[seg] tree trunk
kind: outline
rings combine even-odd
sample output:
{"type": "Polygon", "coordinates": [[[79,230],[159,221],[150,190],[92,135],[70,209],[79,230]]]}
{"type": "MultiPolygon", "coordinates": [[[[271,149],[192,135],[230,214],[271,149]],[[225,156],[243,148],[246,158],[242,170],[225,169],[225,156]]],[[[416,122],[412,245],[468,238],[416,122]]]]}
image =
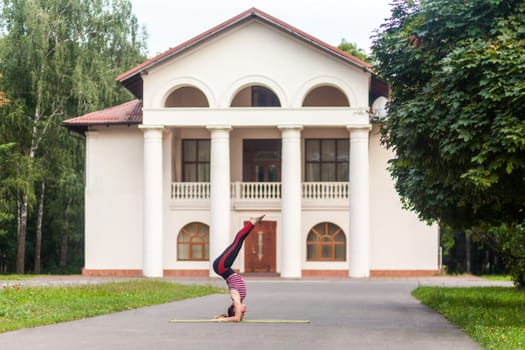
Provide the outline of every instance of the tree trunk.
{"type": "Polygon", "coordinates": [[[465,267],[466,271],[464,271],[468,274],[471,274],[471,231],[466,229],[465,234],[465,267]]]}
{"type": "Polygon", "coordinates": [[[69,213],[71,208],[72,202],[72,196],[70,196],[67,203],[64,214],[64,228],[61,242],[59,267],[64,268],[67,264],[68,241],[69,233],[69,213]]]}
{"type": "Polygon", "coordinates": [[[37,223],[35,249],[34,274],[41,274],[41,256],[42,234],[42,227],[44,208],[45,184],[46,186],[45,180],[42,180],[41,187],[41,191],[39,199],[39,205],[37,223]]]}
{"type": "Polygon", "coordinates": [[[23,193],[21,202],[18,200],[18,215],[17,219],[18,223],[17,228],[17,248],[16,271],[17,274],[24,274],[25,270],[25,250],[26,238],[27,226],[28,204],[28,195],[23,193]]]}
{"type": "MultiPolygon", "coordinates": [[[[27,219],[29,207],[29,197],[27,192],[22,195],[22,202],[20,206],[20,215],[18,219],[17,236],[17,250],[16,273],[20,274],[24,274],[25,270],[25,251],[27,228],[27,219]]],[[[33,164],[38,146],[38,125],[40,118],[40,110],[39,106],[40,102],[38,102],[33,120],[33,123],[31,137],[31,146],[29,150],[28,159],[29,164],[33,164]]],[[[31,179],[27,179],[27,181],[31,181],[31,179]]]]}
{"type": "Polygon", "coordinates": [[[60,256],[59,267],[64,269],[67,264],[67,260],[68,242],[68,233],[64,232],[62,236],[60,250],[60,256]]]}

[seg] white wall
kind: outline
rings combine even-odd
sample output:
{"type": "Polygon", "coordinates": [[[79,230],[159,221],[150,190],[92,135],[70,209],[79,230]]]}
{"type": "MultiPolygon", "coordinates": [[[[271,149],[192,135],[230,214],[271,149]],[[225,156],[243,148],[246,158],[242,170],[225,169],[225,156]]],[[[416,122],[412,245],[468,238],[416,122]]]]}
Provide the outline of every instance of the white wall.
{"type": "Polygon", "coordinates": [[[227,32],[218,37],[185,52],[165,63],[154,67],[144,77],[144,110],[161,107],[165,99],[174,86],[190,84],[199,88],[207,95],[211,108],[227,108],[236,93],[248,84],[257,82],[272,89],[280,97],[282,108],[297,108],[301,106],[303,98],[312,87],[322,82],[331,82],[337,85],[348,97],[351,107],[366,107],[368,103],[368,80],[369,74],[308,44],[299,41],[289,35],[256,21],[252,21],[227,32]]]}
{"type": "Polygon", "coordinates": [[[142,269],[142,235],[143,225],[142,221],[143,211],[143,134],[136,126],[130,127],[99,127],[97,131],[89,131],[86,136],[86,195],[85,216],[86,222],[85,235],[85,269],[142,269]]]}
{"type": "Polygon", "coordinates": [[[371,259],[370,264],[371,270],[438,270],[438,225],[429,226],[419,220],[414,212],[403,210],[400,199],[395,190],[393,181],[386,169],[388,165],[388,160],[392,158],[393,154],[380,145],[380,134],[377,126],[371,131],[370,138],[370,244],[371,259]]]}

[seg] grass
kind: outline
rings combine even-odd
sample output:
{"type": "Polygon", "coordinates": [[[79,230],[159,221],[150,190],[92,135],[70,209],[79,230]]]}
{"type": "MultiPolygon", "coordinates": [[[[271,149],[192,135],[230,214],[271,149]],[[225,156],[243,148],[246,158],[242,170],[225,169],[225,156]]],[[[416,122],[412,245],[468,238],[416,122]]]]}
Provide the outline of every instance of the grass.
{"type": "Polygon", "coordinates": [[[482,277],[488,280],[495,281],[512,281],[512,279],[510,275],[483,275],[480,277],[482,277]]]}
{"type": "Polygon", "coordinates": [[[139,280],[127,282],[107,283],[97,285],[53,287],[26,287],[18,285],[0,285],[0,332],[12,331],[17,329],[44,325],[73,320],[158,304],[216,293],[222,293],[223,289],[210,286],[194,285],[184,285],[158,280],[139,280]]]}
{"type": "Polygon", "coordinates": [[[420,287],[413,291],[414,296],[424,304],[444,315],[449,321],[463,329],[467,335],[487,349],[525,349],[525,292],[515,288],[503,287],[457,288],[420,287]]]}
{"type": "Polygon", "coordinates": [[[30,279],[36,276],[38,275],[33,275],[27,274],[23,275],[15,274],[4,275],[0,274],[0,281],[6,281],[19,280],[23,280],[30,279]]]}

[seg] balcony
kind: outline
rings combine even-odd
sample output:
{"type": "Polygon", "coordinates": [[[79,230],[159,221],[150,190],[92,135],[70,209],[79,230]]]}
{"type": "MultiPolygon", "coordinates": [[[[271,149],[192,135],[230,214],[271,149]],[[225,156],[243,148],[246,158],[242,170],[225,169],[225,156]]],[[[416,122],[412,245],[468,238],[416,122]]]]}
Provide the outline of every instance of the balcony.
{"type": "MultiPolygon", "coordinates": [[[[277,182],[235,182],[231,184],[231,193],[232,207],[236,210],[263,209],[267,210],[272,209],[280,209],[281,195],[281,183],[277,182]]],[[[347,209],[349,200],[349,182],[302,182],[302,209],[347,209]]],[[[171,184],[171,196],[170,207],[173,209],[205,209],[209,208],[210,191],[210,183],[179,182],[171,184]]]]}

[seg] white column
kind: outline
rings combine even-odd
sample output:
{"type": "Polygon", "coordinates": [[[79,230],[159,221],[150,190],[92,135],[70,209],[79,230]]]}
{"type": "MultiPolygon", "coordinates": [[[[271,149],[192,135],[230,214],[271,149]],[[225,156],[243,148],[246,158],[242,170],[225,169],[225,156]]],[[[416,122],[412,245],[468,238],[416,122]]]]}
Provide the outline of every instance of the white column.
{"type": "Polygon", "coordinates": [[[360,278],[370,276],[369,263],[369,158],[369,125],[358,128],[349,128],[350,132],[350,151],[349,198],[350,212],[349,239],[349,276],[360,278]]]}
{"type": "Polygon", "coordinates": [[[301,126],[283,126],[279,128],[282,134],[282,149],[281,184],[282,188],[281,211],[281,228],[280,232],[281,242],[281,277],[286,278],[300,278],[302,273],[302,258],[301,254],[303,243],[301,239],[301,164],[302,160],[301,155],[301,126]]]}
{"type": "Polygon", "coordinates": [[[93,131],[87,131],[85,134],[86,141],[85,152],[85,198],[84,211],[85,219],[84,228],[85,232],[84,257],[84,269],[90,269],[96,266],[97,256],[97,248],[92,244],[90,244],[91,240],[97,235],[97,227],[95,223],[98,218],[96,214],[97,212],[97,202],[94,197],[93,194],[99,184],[96,181],[96,172],[94,171],[93,162],[97,153],[95,147],[99,132],[93,131]]]}
{"type": "MultiPolygon", "coordinates": [[[[172,174],[172,164],[173,154],[172,156],[173,149],[172,145],[173,139],[173,134],[172,129],[166,128],[163,133],[163,188],[162,192],[163,196],[163,228],[168,229],[171,224],[169,219],[170,217],[171,185],[173,179],[172,174]]],[[[170,256],[173,249],[172,246],[164,244],[163,240],[163,259],[170,256]]],[[[165,261],[163,260],[163,266],[167,265],[165,261]]],[[[164,236],[164,230],[163,232],[163,238],[164,236]]]]}
{"type": "Polygon", "coordinates": [[[220,126],[216,127],[207,127],[210,131],[211,135],[210,174],[210,227],[209,236],[210,248],[210,276],[216,276],[211,265],[215,259],[230,243],[230,236],[231,232],[230,221],[231,196],[230,192],[230,144],[229,133],[232,127],[226,126],[220,126]]]}
{"type": "Polygon", "coordinates": [[[142,126],[144,134],[144,213],[143,223],[144,225],[143,240],[143,275],[146,277],[162,277],[163,275],[163,213],[163,178],[162,174],[163,170],[163,147],[162,142],[163,126],[142,126]]]}

